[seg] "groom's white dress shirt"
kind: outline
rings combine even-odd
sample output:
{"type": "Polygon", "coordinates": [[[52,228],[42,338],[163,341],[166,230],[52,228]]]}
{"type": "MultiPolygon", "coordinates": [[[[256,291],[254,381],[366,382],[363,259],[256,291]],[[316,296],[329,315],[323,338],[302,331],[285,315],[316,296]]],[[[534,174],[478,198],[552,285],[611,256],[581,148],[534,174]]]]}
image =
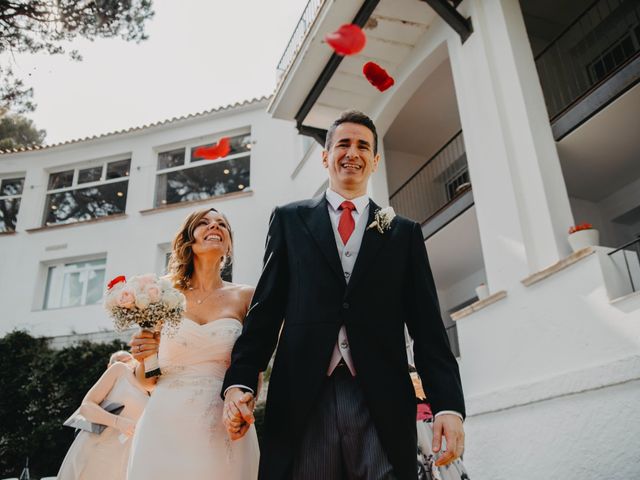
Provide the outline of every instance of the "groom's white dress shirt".
{"type": "MultiPolygon", "coordinates": [[[[346,283],[350,280],[366,229],[370,206],[369,197],[365,195],[350,200],[356,208],[351,212],[355,224],[355,228],[345,246],[338,231],[339,219],[343,211],[338,208],[346,199],[331,189],[327,189],[326,194],[328,210],[346,283]]],[[[344,324],[340,329],[327,371],[327,375],[331,375],[342,358],[354,377],[357,373],[351,356],[349,342],[344,324]]],[[[443,414],[453,414],[463,419],[462,415],[454,411],[444,410],[439,412],[435,416],[443,414]]],[[[233,385],[227,388],[225,392],[234,387],[240,387],[254,393],[251,389],[242,385],[233,385]]]]}

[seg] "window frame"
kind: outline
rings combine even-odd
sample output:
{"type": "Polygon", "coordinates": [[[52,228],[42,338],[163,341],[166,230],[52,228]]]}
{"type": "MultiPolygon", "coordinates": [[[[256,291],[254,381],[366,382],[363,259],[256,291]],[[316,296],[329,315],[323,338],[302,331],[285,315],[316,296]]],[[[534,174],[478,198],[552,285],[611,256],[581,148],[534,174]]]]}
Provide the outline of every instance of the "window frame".
{"type": "Polygon", "coordinates": [[[44,269],[44,289],[40,309],[44,311],[57,310],[69,308],[84,307],[99,305],[105,295],[101,295],[99,300],[93,303],[86,303],[88,290],[89,281],[84,282],[80,303],[77,305],[63,305],[52,307],[47,307],[51,283],[50,275],[54,268],[58,267],[62,267],[62,274],[60,278],[62,282],[60,289],[60,297],[57,303],[62,304],[62,296],[64,292],[64,279],[67,274],[88,272],[103,270],[103,291],[106,286],[107,254],[96,254],[94,255],[77,258],[57,259],[59,260],[45,262],[43,265],[44,269]],[[69,267],[82,263],[98,261],[103,260],[104,264],[97,266],[86,266],[81,269],[76,268],[74,269],[69,267]]]}
{"type": "MultiPolygon", "coordinates": [[[[46,170],[47,175],[41,226],[47,227],[72,223],[80,223],[87,220],[81,220],[67,221],[52,223],[47,223],[47,219],[49,212],[47,208],[50,195],[91,188],[122,182],[129,182],[131,175],[132,154],[123,154],[118,156],[88,161],[71,165],[59,166],[46,170]],[[73,169],[73,176],[71,186],[52,189],[48,188],[51,176],[60,173],[65,172],[73,169]],[[106,178],[109,164],[121,162],[129,160],[129,167],[128,174],[124,176],[111,179],[106,178]],[[100,179],[95,181],[83,183],[78,183],[79,175],[81,170],[97,167],[101,165],[102,169],[100,179]]],[[[125,211],[128,198],[128,188],[125,197],[125,211]]],[[[94,217],[94,219],[103,217],[94,217]]]]}
{"type": "MultiPolygon", "coordinates": [[[[178,143],[174,143],[154,148],[155,160],[155,167],[153,208],[162,208],[171,205],[177,205],[184,202],[167,203],[166,198],[158,202],[158,176],[211,164],[212,160],[203,159],[192,161],[191,156],[191,152],[194,148],[217,143],[221,138],[226,137],[231,138],[241,136],[248,136],[249,140],[246,151],[230,154],[223,158],[212,161],[218,164],[248,157],[249,159],[249,185],[247,185],[239,192],[251,191],[251,161],[254,142],[251,127],[246,127],[222,133],[218,133],[196,139],[191,140],[178,143]],[[184,162],[182,165],[160,169],[158,167],[158,159],[161,154],[173,151],[180,150],[181,148],[184,152],[184,162]],[[206,141],[204,138],[215,138],[213,142],[206,141]]],[[[213,195],[207,198],[215,199],[222,195],[213,195]]]]}

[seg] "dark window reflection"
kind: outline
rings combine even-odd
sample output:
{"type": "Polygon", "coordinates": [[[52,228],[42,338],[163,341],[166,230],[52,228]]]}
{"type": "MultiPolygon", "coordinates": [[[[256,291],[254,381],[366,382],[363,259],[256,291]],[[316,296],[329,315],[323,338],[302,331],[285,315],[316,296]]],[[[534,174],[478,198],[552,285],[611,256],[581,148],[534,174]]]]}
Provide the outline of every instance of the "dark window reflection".
{"type": "Polygon", "coordinates": [[[49,179],[48,190],[52,190],[57,189],[71,187],[73,182],[74,169],[62,172],[58,172],[50,174],[49,179]]]}
{"type": "Polygon", "coordinates": [[[56,193],[47,194],[44,225],[50,225],[87,220],[125,212],[128,181],[122,181],[108,184],[56,193]]]}
{"type": "Polygon", "coordinates": [[[6,199],[0,199],[0,232],[13,232],[16,228],[17,217],[20,206],[20,198],[6,199]]]}
{"type": "Polygon", "coordinates": [[[5,196],[18,195],[22,194],[24,183],[25,178],[15,178],[13,179],[3,179],[0,184],[0,196],[5,196]]]}
{"type": "Polygon", "coordinates": [[[131,159],[126,159],[128,160],[123,160],[109,163],[107,166],[106,179],[108,180],[117,178],[128,177],[130,172],[130,165],[131,159]]]}
{"type": "Polygon", "coordinates": [[[158,170],[180,166],[184,164],[185,158],[185,148],[182,148],[173,150],[159,153],[158,156],[158,170]]]}
{"type": "Polygon", "coordinates": [[[94,182],[100,180],[102,175],[102,165],[94,167],[79,170],[78,181],[79,184],[86,183],[94,182]]]}
{"type": "Polygon", "coordinates": [[[250,156],[228,160],[209,162],[199,166],[158,175],[156,193],[156,206],[167,204],[204,199],[229,193],[241,191],[249,186],[250,174],[250,156]]]}

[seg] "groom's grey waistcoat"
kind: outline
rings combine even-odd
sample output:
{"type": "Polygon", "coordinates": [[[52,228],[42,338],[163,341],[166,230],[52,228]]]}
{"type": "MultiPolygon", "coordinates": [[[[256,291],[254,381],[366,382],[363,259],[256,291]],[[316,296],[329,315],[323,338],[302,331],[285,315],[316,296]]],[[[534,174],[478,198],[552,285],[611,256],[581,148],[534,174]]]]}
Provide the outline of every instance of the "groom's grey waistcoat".
{"type": "MultiPolygon", "coordinates": [[[[408,373],[404,331],[405,322],[414,341],[415,362],[434,412],[453,410],[464,414],[465,410],[457,362],[452,354],[440,316],[436,292],[419,224],[400,217],[395,218],[390,229],[381,234],[375,228],[365,231],[350,281],[346,284],[325,200],[324,196],[279,207],[272,214],[266,246],[263,269],[242,334],[236,343],[223,388],[236,384],[246,385],[256,390],[258,373],[265,370],[276,344],[278,348],[270,381],[261,456],[260,479],[286,479],[310,414],[321,388],[340,327],[345,325],[349,339],[351,354],[357,373],[356,379],[362,390],[383,446],[398,478],[416,479],[415,393],[408,373]]],[[[371,223],[378,206],[371,201],[367,225],[371,223]]]]}

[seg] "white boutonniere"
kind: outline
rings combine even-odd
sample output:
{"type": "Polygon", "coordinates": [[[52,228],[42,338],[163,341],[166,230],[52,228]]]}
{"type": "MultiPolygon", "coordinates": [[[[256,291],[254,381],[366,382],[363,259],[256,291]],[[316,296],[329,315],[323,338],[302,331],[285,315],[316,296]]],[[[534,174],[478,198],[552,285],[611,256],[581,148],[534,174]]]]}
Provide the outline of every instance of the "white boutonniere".
{"type": "Polygon", "coordinates": [[[376,228],[382,234],[391,228],[391,223],[396,215],[394,209],[391,207],[385,207],[387,208],[377,209],[374,215],[374,221],[367,227],[367,231],[372,228],[376,228]]]}

